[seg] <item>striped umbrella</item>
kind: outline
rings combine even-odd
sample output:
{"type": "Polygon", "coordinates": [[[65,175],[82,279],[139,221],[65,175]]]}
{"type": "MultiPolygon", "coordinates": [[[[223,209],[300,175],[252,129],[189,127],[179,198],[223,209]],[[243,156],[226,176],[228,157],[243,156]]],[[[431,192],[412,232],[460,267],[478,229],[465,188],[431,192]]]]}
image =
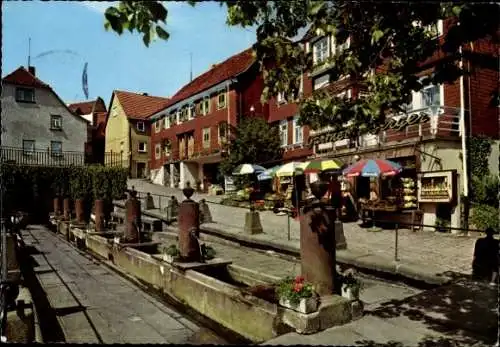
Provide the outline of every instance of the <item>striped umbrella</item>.
{"type": "Polygon", "coordinates": [[[391,176],[395,175],[401,172],[402,168],[399,164],[389,160],[381,159],[362,159],[343,170],[343,174],[348,177],[354,177],[358,176],[367,177],[391,176]]]}
{"type": "Polygon", "coordinates": [[[304,168],[307,164],[307,162],[303,163],[304,162],[291,162],[282,166],[275,172],[276,176],[280,177],[284,177],[296,175],[300,175],[304,173],[304,168]]]}
{"type": "Polygon", "coordinates": [[[272,179],[275,175],[276,171],[281,167],[279,165],[271,168],[267,169],[258,175],[257,178],[259,181],[268,180],[272,179]]]}
{"type": "Polygon", "coordinates": [[[266,170],[262,166],[250,164],[240,164],[233,170],[232,174],[235,175],[243,175],[254,174],[258,174],[266,170]]]}
{"type": "Polygon", "coordinates": [[[309,162],[304,168],[304,173],[316,173],[324,171],[335,170],[339,170],[341,169],[343,165],[340,161],[333,159],[317,159],[309,162]]]}

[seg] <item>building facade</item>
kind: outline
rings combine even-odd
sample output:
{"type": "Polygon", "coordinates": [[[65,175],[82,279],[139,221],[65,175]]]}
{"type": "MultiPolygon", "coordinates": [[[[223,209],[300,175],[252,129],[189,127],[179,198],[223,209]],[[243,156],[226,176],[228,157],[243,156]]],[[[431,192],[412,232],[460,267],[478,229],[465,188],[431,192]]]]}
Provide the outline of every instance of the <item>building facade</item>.
{"type": "MultiPolygon", "coordinates": [[[[104,164],[105,150],[105,133],[107,114],[106,106],[102,98],[98,97],[96,100],[74,103],[67,105],[72,112],[90,122],[88,130],[91,141],[87,143],[85,150],[90,162],[104,164]]],[[[115,156],[107,160],[111,161],[112,159],[119,160],[119,156],[115,156]]]]}
{"type": "MultiPolygon", "coordinates": [[[[462,223],[462,198],[468,178],[464,171],[463,154],[467,155],[462,142],[462,136],[486,136],[498,142],[499,136],[499,124],[498,107],[491,104],[491,93],[498,84],[498,46],[486,40],[482,40],[462,49],[470,55],[487,55],[494,63],[491,68],[475,66],[473,59],[463,62],[471,74],[453,83],[435,86],[429,86],[418,92],[414,92],[406,113],[390,116],[381,131],[349,139],[343,132],[333,133],[328,127],[309,132],[309,141],[315,157],[324,157],[337,158],[349,165],[360,158],[383,158],[399,162],[404,168],[404,174],[415,180],[418,186],[418,207],[423,213],[423,225],[435,225],[438,220],[445,220],[453,227],[460,227],[462,223]],[[432,182],[442,182],[448,193],[441,197],[425,196],[424,192],[438,189],[431,186],[432,182]]],[[[317,89],[328,88],[333,94],[350,98],[363,97],[363,90],[350,80],[329,81],[328,66],[310,72],[311,84],[304,85],[305,96],[317,89]]],[[[305,39],[306,50],[311,52],[315,62],[321,62],[343,48],[335,45],[334,37],[316,36],[309,33],[305,39]]],[[[445,58],[440,51],[421,65],[422,70],[419,76],[423,77],[433,72],[434,66],[445,58]]],[[[435,27],[436,39],[442,43],[443,37],[452,19],[437,22],[435,27]]],[[[352,182],[355,194],[359,197],[365,194],[367,183],[360,179],[352,182]]],[[[494,150],[490,163],[492,173],[498,173],[498,151],[494,150]]]]}
{"type": "Polygon", "coordinates": [[[154,183],[183,188],[189,180],[192,186],[196,184],[206,190],[210,184],[222,184],[223,178],[219,170],[219,165],[223,158],[231,128],[237,126],[239,117],[257,115],[268,117],[268,105],[259,103],[264,81],[259,76],[259,69],[252,55],[252,51],[248,49],[219,64],[214,64],[210,70],[202,74],[179,90],[172,98],[167,107],[154,114],[151,118],[152,125],[151,136],[151,178],[154,183]]]}
{"type": "Polygon", "coordinates": [[[105,150],[106,154],[105,165],[118,165],[115,159],[117,154],[120,156],[121,166],[129,168],[130,177],[135,178],[143,178],[148,177],[150,168],[150,145],[151,125],[149,117],[167,105],[169,99],[161,97],[150,96],[145,93],[141,94],[115,90],[112,95],[109,106],[105,129],[105,150]]]}
{"type": "Polygon", "coordinates": [[[2,79],[2,151],[3,159],[27,164],[54,165],[82,165],[85,161],[85,145],[89,140],[87,131],[88,121],[74,114],[70,110],[50,86],[37,78],[34,67],[25,68],[21,67],[2,79]]]}

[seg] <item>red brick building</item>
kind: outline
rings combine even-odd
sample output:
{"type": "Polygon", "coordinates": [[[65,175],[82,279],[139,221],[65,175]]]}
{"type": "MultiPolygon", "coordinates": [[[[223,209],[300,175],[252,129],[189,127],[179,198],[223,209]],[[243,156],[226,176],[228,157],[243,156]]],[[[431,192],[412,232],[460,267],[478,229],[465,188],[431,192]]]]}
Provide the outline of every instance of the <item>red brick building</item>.
{"type": "Polygon", "coordinates": [[[85,151],[88,157],[87,162],[98,163],[104,164],[105,138],[105,133],[107,112],[105,103],[102,98],[98,97],[96,100],[74,103],[68,105],[69,109],[74,113],[90,122],[88,132],[89,141],[86,144],[85,151]]]}
{"type": "MultiPolygon", "coordinates": [[[[462,61],[464,66],[472,74],[452,83],[436,86],[429,86],[412,95],[412,102],[408,106],[406,114],[391,115],[382,132],[347,139],[344,133],[334,133],[327,128],[310,132],[309,139],[315,156],[336,158],[348,164],[360,158],[386,158],[401,163],[405,169],[404,173],[415,181],[421,191],[426,182],[445,182],[450,194],[443,198],[427,198],[419,193],[417,199],[419,209],[423,211],[424,224],[435,225],[436,217],[450,222],[452,227],[461,226],[461,206],[460,197],[467,182],[462,159],[462,133],[461,118],[463,118],[466,137],[484,135],[496,140],[500,138],[498,106],[491,105],[491,93],[498,88],[498,54],[500,47],[486,40],[481,40],[471,45],[463,46],[463,51],[474,57],[480,56],[492,66],[487,68],[477,66],[472,59],[462,61]]],[[[328,88],[332,93],[351,98],[363,97],[363,92],[354,82],[347,79],[336,81],[329,81],[328,68],[324,66],[309,73],[310,83],[304,83],[304,95],[317,89],[328,88]]],[[[316,36],[308,32],[304,39],[306,50],[312,51],[314,62],[322,61],[343,48],[335,45],[334,37],[316,36]]],[[[440,50],[435,55],[421,64],[421,77],[431,74],[436,64],[446,58],[440,50]]],[[[358,197],[366,195],[369,182],[359,179],[352,183],[354,192],[358,197]]],[[[437,40],[443,41],[443,35],[453,20],[439,21],[435,27],[437,40]]],[[[490,169],[493,173],[498,172],[498,145],[495,145],[490,162],[490,169]]]]}

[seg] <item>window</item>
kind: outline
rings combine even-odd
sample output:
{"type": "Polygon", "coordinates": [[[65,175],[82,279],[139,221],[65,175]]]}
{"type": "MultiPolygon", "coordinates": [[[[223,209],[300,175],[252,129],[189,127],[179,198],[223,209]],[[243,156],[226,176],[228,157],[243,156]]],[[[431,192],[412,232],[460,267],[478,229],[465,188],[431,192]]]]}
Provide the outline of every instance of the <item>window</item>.
{"type": "Polygon", "coordinates": [[[192,119],[196,117],[196,108],[194,104],[193,104],[189,106],[189,119],[192,119]]]}
{"type": "Polygon", "coordinates": [[[180,110],[176,110],[175,113],[176,120],[176,124],[180,124],[181,122],[181,112],[180,110]]]}
{"type": "Polygon", "coordinates": [[[51,155],[54,156],[62,156],[62,142],[58,141],[51,141],[51,155]]]}
{"type": "Polygon", "coordinates": [[[156,133],[160,132],[162,123],[162,122],[161,118],[159,121],[158,119],[155,123],[155,131],[156,133]]]}
{"type": "Polygon", "coordinates": [[[170,126],[170,115],[165,115],[165,117],[163,119],[163,125],[164,129],[168,129],[170,126]]]}
{"type": "Polygon", "coordinates": [[[277,100],[278,104],[281,104],[286,102],[286,99],[284,95],[284,92],[279,92],[277,96],[277,100]]]}
{"type": "Polygon", "coordinates": [[[26,155],[30,155],[34,154],[35,148],[35,141],[33,140],[23,140],[23,154],[26,155]]]}
{"type": "Polygon", "coordinates": [[[295,116],[293,120],[293,143],[295,144],[299,144],[303,142],[303,128],[298,123],[298,116],[295,116]]]}
{"type": "Polygon", "coordinates": [[[440,104],[440,86],[434,85],[430,85],[432,86],[428,86],[421,90],[421,107],[423,108],[433,106],[439,106],[440,104]]]}
{"type": "Polygon", "coordinates": [[[201,113],[204,115],[208,115],[206,114],[210,113],[210,98],[208,97],[206,97],[202,100],[201,105],[201,113]]]}
{"type": "Polygon", "coordinates": [[[138,123],[137,121],[136,127],[138,131],[143,132],[145,131],[145,126],[144,122],[140,121],[138,123]]]}
{"type": "Polygon", "coordinates": [[[188,116],[189,110],[190,109],[186,106],[187,107],[182,108],[180,112],[179,121],[181,123],[185,122],[189,120],[189,114],[188,116]]]}
{"type": "Polygon", "coordinates": [[[147,143],[145,142],[139,142],[138,147],[138,152],[145,153],[147,152],[147,143]]]}
{"type": "Polygon", "coordinates": [[[337,55],[341,54],[345,49],[349,48],[350,44],[350,38],[346,38],[348,39],[342,44],[337,45],[335,38],[332,38],[333,53],[337,55]]]}
{"type": "Polygon", "coordinates": [[[62,128],[62,117],[58,115],[51,115],[50,118],[50,126],[52,130],[61,130],[62,128]]]}
{"type": "Polygon", "coordinates": [[[227,122],[222,122],[218,125],[219,143],[220,144],[221,144],[227,141],[227,122]]]}
{"type": "Polygon", "coordinates": [[[279,130],[281,142],[281,146],[283,147],[288,145],[288,121],[286,120],[282,120],[279,124],[279,130]]]}
{"type": "Polygon", "coordinates": [[[225,91],[218,93],[218,97],[217,108],[220,109],[225,108],[226,106],[226,95],[227,95],[225,91]]]}
{"type": "Polygon", "coordinates": [[[163,140],[163,150],[166,156],[168,156],[170,153],[171,148],[171,144],[169,140],[168,139],[164,139],[166,140],[163,140]]]}
{"type": "Polygon", "coordinates": [[[34,89],[30,88],[16,88],[16,101],[19,102],[29,102],[34,103],[35,101],[35,93],[34,89]]]}
{"type": "Polygon", "coordinates": [[[209,148],[210,146],[210,128],[204,128],[203,131],[203,148],[209,148]]]}
{"type": "Polygon", "coordinates": [[[328,55],[329,50],[328,39],[329,38],[325,37],[317,41],[313,44],[313,61],[315,65],[324,61],[328,58],[329,54],[328,55]]]}
{"type": "Polygon", "coordinates": [[[161,157],[161,143],[160,145],[159,143],[155,145],[155,159],[160,159],[161,157]]]}

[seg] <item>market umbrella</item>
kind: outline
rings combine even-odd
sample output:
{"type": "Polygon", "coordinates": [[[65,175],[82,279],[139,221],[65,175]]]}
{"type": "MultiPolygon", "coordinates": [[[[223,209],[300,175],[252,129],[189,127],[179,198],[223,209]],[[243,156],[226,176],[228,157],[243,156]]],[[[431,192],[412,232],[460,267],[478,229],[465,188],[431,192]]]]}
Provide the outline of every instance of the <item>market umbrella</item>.
{"type": "Polygon", "coordinates": [[[290,162],[280,167],[275,173],[276,176],[281,177],[300,175],[304,173],[304,166],[308,164],[307,163],[299,162],[290,162]]]}
{"type": "Polygon", "coordinates": [[[258,165],[248,164],[240,164],[233,170],[232,174],[235,175],[241,175],[258,174],[267,170],[263,167],[258,165]]]}
{"type": "Polygon", "coordinates": [[[397,174],[401,172],[403,168],[399,164],[389,160],[381,159],[362,159],[343,170],[343,174],[348,177],[354,177],[358,176],[367,177],[392,176],[397,174]]]}
{"type": "Polygon", "coordinates": [[[343,165],[340,161],[333,159],[317,159],[309,162],[304,168],[304,173],[316,173],[326,171],[335,170],[339,170],[341,169],[343,165]]]}
{"type": "Polygon", "coordinates": [[[257,178],[259,181],[268,180],[272,179],[275,175],[276,171],[281,167],[279,165],[271,168],[267,169],[258,175],[257,178]]]}

